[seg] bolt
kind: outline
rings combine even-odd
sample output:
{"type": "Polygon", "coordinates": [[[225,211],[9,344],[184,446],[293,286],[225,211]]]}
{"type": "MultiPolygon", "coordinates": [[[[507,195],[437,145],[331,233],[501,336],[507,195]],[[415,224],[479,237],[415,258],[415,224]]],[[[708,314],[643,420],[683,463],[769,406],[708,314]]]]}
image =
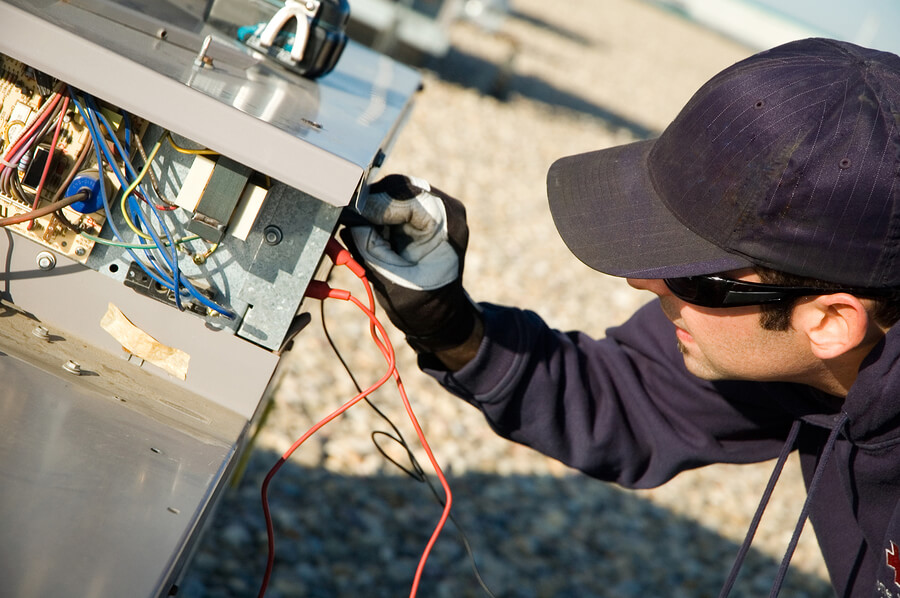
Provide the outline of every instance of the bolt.
{"type": "Polygon", "coordinates": [[[46,341],[50,341],[50,335],[49,331],[46,327],[42,326],[38,326],[33,329],[32,334],[36,337],[42,340],[46,341]]]}
{"type": "Polygon", "coordinates": [[[54,254],[46,251],[42,251],[37,255],[36,260],[37,265],[40,270],[47,271],[51,270],[55,267],[56,263],[56,259],[54,254]]]}
{"type": "Polygon", "coordinates": [[[264,230],[264,239],[266,243],[273,246],[279,244],[283,238],[283,234],[280,228],[274,225],[268,225],[264,230]]]}
{"type": "Polygon", "coordinates": [[[194,65],[200,67],[212,67],[212,59],[206,55],[212,42],[212,35],[207,35],[197,56],[194,61],[194,65]]]}
{"type": "Polygon", "coordinates": [[[64,370],[74,375],[81,375],[82,371],[80,364],[70,359],[62,366],[64,370]]]}

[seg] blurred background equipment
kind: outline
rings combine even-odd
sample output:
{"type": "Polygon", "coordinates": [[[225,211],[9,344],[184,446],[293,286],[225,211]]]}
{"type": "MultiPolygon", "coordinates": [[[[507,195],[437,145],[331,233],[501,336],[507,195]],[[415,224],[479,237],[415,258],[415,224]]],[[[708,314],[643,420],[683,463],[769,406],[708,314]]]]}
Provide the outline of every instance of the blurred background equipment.
{"type": "Polygon", "coordinates": [[[463,0],[353,0],[348,30],[352,38],[377,50],[395,57],[409,64],[421,64],[432,58],[439,58],[445,55],[450,48],[449,27],[457,17],[463,0]]]}
{"type": "Polygon", "coordinates": [[[838,0],[794,0],[790,2],[775,0],[721,0],[714,2],[699,0],[650,0],[656,3],[685,15],[703,25],[723,33],[757,50],[767,49],[793,40],[811,37],[825,37],[838,39],[895,53],[900,53],[900,38],[896,35],[897,25],[900,21],[900,5],[891,0],[865,0],[861,2],[849,3],[838,0]]]}

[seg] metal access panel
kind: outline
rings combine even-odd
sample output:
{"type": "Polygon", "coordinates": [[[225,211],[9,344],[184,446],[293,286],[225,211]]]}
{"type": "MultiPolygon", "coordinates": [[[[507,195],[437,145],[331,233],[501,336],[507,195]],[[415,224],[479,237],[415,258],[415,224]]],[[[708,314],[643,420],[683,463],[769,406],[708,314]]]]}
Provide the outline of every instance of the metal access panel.
{"type": "Polygon", "coordinates": [[[167,596],[176,582],[193,543],[255,427],[278,378],[280,360],[303,323],[302,299],[340,214],[376,172],[402,126],[421,81],[416,72],[350,42],[333,72],[316,80],[306,79],[234,39],[234,30],[246,24],[222,19],[239,0],[5,0],[0,1],[0,220],[0,396],[0,594],[15,596],[167,596]],[[37,216],[35,210],[76,193],[81,202],[37,216]],[[50,114],[43,134],[34,133],[44,114],[50,114]],[[116,181],[113,164],[122,166],[124,181],[116,181]],[[126,159],[136,170],[129,178],[126,159]]]}

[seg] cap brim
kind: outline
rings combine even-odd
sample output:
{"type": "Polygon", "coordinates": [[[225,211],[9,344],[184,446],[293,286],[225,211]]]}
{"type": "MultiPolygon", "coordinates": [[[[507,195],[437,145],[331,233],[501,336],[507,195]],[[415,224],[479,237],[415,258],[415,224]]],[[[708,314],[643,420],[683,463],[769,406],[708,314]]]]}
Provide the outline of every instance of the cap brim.
{"type": "Polygon", "coordinates": [[[752,265],[749,261],[724,250],[694,233],[670,213],[653,187],[647,165],[647,159],[655,140],[647,140],[560,159],[551,166],[547,180],[550,209],[558,231],[569,248],[579,259],[592,268],[611,275],[636,278],[671,278],[715,273],[744,268],[752,265]]]}

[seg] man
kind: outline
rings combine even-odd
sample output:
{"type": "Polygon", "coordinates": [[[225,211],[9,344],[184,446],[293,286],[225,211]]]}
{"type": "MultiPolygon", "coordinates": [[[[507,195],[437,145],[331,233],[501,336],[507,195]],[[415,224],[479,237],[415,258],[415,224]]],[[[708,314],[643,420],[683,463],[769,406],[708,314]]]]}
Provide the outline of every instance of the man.
{"type": "MultiPolygon", "coordinates": [[[[376,226],[353,227],[345,237],[370,273],[385,310],[420,355],[420,365],[451,391],[481,409],[494,430],[596,477],[632,487],[659,485],[683,470],[715,462],[746,463],[780,457],[771,485],[789,451],[798,450],[809,494],[773,588],[776,595],[807,514],[814,526],[837,596],[900,596],[900,363],[900,276],[900,57],[830,40],[812,39],[787,44],[732,65],[703,86],[659,138],[560,159],[547,175],[550,206],[559,234],[578,258],[599,271],[628,278],[630,284],[659,296],[602,340],[551,330],[534,313],[469,301],[461,282],[467,235],[463,206],[422,181],[393,175],[373,186],[361,213],[376,226]]],[[[754,533],[754,523],[722,593],[728,593],[754,533]]]]}

